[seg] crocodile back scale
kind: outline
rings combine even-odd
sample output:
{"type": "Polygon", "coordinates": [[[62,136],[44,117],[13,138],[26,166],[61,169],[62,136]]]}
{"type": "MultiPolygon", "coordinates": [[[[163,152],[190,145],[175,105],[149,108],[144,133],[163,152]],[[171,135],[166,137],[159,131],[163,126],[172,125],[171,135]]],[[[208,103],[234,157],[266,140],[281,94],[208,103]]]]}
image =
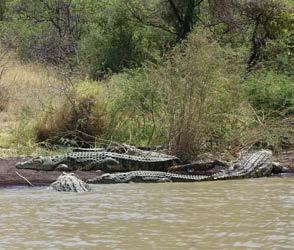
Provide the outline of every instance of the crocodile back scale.
{"type": "Polygon", "coordinates": [[[270,175],[272,171],[272,155],[271,151],[266,150],[262,150],[249,154],[244,157],[230,168],[209,176],[197,175],[174,174],[174,173],[155,171],[133,171],[125,173],[105,174],[96,178],[88,180],[88,183],[97,184],[115,184],[119,183],[140,182],[193,182],[202,181],[223,180],[230,179],[251,178],[262,177],[270,175]]]}
{"type": "MultiPolygon", "coordinates": [[[[71,168],[70,170],[75,170],[79,169],[88,170],[96,170],[100,169],[103,170],[103,167],[109,165],[119,165],[123,167],[138,166],[142,169],[148,170],[159,169],[164,170],[165,167],[170,166],[180,161],[177,157],[166,155],[155,156],[149,155],[143,156],[122,154],[111,152],[102,151],[104,152],[74,152],[62,155],[52,156],[41,156],[33,158],[27,161],[16,164],[16,167],[22,169],[30,169],[51,171],[52,170],[58,170],[59,166],[65,165],[71,168]]],[[[126,170],[127,172],[127,169],[121,169],[121,171],[126,170]]]]}

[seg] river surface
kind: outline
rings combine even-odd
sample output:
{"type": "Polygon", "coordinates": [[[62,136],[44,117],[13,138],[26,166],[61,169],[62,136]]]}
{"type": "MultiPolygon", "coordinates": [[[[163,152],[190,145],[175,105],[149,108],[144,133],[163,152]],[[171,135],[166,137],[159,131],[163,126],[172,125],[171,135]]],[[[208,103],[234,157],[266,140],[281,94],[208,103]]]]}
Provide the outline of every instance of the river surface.
{"type": "Polygon", "coordinates": [[[83,194],[69,193],[59,193],[49,190],[45,187],[0,189],[0,249],[174,249],[294,249],[294,177],[285,178],[267,178],[194,183],[130,184],[104,185],[94,185],[92,192],[83,194]]]}

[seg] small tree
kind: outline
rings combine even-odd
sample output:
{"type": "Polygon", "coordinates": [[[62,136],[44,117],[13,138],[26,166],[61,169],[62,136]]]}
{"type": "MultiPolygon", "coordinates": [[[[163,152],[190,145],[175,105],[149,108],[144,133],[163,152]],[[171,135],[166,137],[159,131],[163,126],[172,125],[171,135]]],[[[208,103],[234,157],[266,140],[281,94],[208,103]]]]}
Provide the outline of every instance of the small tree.
{"type": "Polygon", "coordinates": [[[13,11],[17,18],[21,19],[34,27],[39,26],[41,31],[31,36],[26,49],[26,56],[29,58],[46,63],[55,64],[63,63],[70,67],[80,62],[77,56],[77,42],[80,38],[81,34],[83,19],[83,14],[82,10],[76,1],[68,0],[20,0],[15,2],[12,6],[13,11]]]}
{"type": "Polygon", "coordinates": [[[129,10],[131,12],[134,19],[142,24],[158,28],[175,35],[178,41],[185,39],[192,30],[195,23],[200,12],[200,6],[203,0],[166,0],[152,1],[148,3],[135,1],[131,0],[125,0],[129,10]]]}
{"type": "Polygon", "coordinates": [[[286,54],[290,52],[289,50],[291,46],[286,45],[291,42],[291,35],[293,38],[293,15],[290,14],[293,9],[293,5],[289,4],[285,1],[269,0],[265,0],[261,1],[257,0],[209,0],[209,7],[211,15],[210,23],[214,21],[214,25],[219,24],[225,26],[225,28],[217,26],[216,25],[215,32],[225,34],[231,39],[237,35],[238,37],[243,36],[240,42],[244,47],[248,42],[249,49],[249,53],[247,61],[247,67],[249,71],[256,67],[262,60],[268,60],[270,56],[268,55],[275,51],[274,47],[271,53],[267,48],[277,41],[279,42],[280,51],[282,50],[287,51],[286,54]]]}

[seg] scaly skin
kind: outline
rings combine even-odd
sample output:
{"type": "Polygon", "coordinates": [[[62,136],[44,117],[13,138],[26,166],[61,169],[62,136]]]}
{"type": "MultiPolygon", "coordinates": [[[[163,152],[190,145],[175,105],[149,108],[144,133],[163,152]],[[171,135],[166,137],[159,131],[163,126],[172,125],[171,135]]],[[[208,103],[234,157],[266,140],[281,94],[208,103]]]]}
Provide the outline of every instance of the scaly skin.
{"type": "Polygon", "coordinates": [[[71,173],[69,174],[64,173],[60,176],[59,176],[57,180],[50,185],[51,188],[56,191],[61,192],[78,192],[76,193],[88,192],[91,190],[90,189],[89,185],[84,182],[71,173]]]}
{"type": "Polygon", "coordinates": [[[110,152],[100,152],[77,152],[69,153],[64,155],[52,156],[42,156],[30,159],[30,160],[17,164],[15,168],[24,169],[44,170],[46,171],[61,170],[65,171],[67,170],[71,171],[78,170],[102,170],[106,172],[121,171],[128,171],[133,168],[138,168],[144,170],[151,170],[156,169],[165,170],[165,168],[172,165],[179,160],[175,157],[166,155],[156,156],[139,156],[133,155],[121,154],[110,152]]]}
{"type": "Polygon", "coordinates": [[[188,182],[207,181],[218,180],[261,177],[270,175],[272,171],[272,155],[271,151],[262,150],[248,155],[236,163],[231,168],[209,176],[195,175],[189,175],[175,174],[166,172],[150,171],[133,171],[125,173],[105,174],[94,179],[89,180],[86,182],[93,184],[114,184],[118,183],[141,182],[188,182]]]}

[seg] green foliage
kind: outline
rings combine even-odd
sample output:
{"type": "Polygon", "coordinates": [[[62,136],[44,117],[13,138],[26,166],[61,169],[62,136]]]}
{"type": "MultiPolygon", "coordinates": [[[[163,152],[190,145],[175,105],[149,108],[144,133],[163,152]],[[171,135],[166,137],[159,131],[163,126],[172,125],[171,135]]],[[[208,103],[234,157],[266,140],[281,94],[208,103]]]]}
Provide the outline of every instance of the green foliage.
{"type": "Polygon", "coordinates": [[[215,38],[225,46],[233,46],[239,50],[244,52],[244,58],[247,62],[248,70],[251,71],[264,67],[288,74],[293,74],[293,13],[294,6],[292,2],[272,0],[257,1],[253,0],[244,1],[234,0],[210,0],[209,3],[210,16],[207,18],[205,10],[202,17],[209,26],[212,22],[216,24],[211,28],[215,34],[215,38]]]}
{"type": "Polygon", "coordinates": [[[218,23],[211,28],[226,47],[232,45],[242,50],[247,49],[247,54],[245,59],[249,60],[249,66],[260,64],[265,67],[272,68],[293,75],[293,3],[286,1],[267,0],[263,1],[229,1],[225,0],[215,1],[196,1],[192,0],[182,1],[175,0],[169,1],[158,0],[145,2],[134,0],[117,1],[69,0],[51,0],[47,1],[19,0],[1,0],[0,37],[3,44],[9,47],[16,48],[23,58],[54,64],[69,64],[70,69],[77,66],[94,78],[100,78],[112,72],[117,73],[126,68],[140,67],[144,61],[154,61],[177,41],[185,39],[195,25],[207,27],[211,27],[211,23],[218,23]]]}
{"type": "Polygon", "coordinates": [[[33,27],[27,22],[23,20],[16,17],[11,20],[12,21],[6,22],[0,22],[0,28],[1,36],[0,38],[1,44],[5,46],[5,47],[12,48],[17,50],[21,58],[26,59],[27,55],[28,49],[32,41],[39,35],[42,30],[42,26],[40,25],[34,25],[33,27]]]}
{"type": "MultiPolygon", "coordinates": [[[[221,150],[232,146],[266,144],[282,145],[283,133],[290,137],[288,122],[280,122],[288,119],[293,113],[293,42],[293,1],[266,0],[262,1],[217,0],[201,1],[188,0],[184,1],[176,0],[169,1],[111,0],[51,0],[45,1],[23,0],[6,0],[0,2],[0,43],[6,48],[15,49],[21,58],[58,66],[64,72],[79,69],[82,76],[87,76],[91,79],[100,79],[102,82],[81,82],[70,87],[70,93],[64,93],[63,100],[56,103],[51,102],[48,109],[38,116],[37,122],[27,121],[16,137],[21,140],[21,130],[26,134],[24,141],[34,134],[34,138],[39,142],[43,141],[58,142],[61,138],[75,141],[83,145],[95,144],[98,138],[140,145],[166,144],[172,152],[185,158],[207,150],[221,150]]],[[[3,87],[0,91],[0,109],[4,110],[9,101],[3,87]]],[[[27,120],[29,115],[22,111],[27,120]]]]}
{"type": "Polygon", "coordinates": [[[244,93],[254,109],[255,109],[260,113],[264,113],[268,115],[288,114],[292,113],[293,115],[294,109],[294,78],[282,74],[278,74],[273,71],[258,71],[248,77],[243,84],[244,93]]]}
{"type": "Polygon", "coordinates": [[[129,0],[125,0],[126,5],[132,14],[132,18],[138,22],[142,23],[143,25],[153,27],[161,30],[162,33],[166,32],[173,35],[176,41],[180,41],[186,39],[189,34],[193,29],[193,26],[199,21],[200,11],[201,5],[206,1],[198,0],[173,0],[167,1],[163,0],[145,1],[129,0]]]}
{"type": "MultiPolygon", "coordinates": [[[[200,152],[208,148],[212,149],[219,146],[224,138],[229,138],[228,134],[234,133],[240,124],[237,122],[238,116],[239,99],[237,94],[236,83],[239,79],[236,75],[237,70],[242,69],[237,62],[233,65],[229,62],[236,60],[234,53],[228,50],[223,50],[216,42],[210,42],[210,35],[204,35],[206,31],[202,30],[191,35],[187,41],[179,46],[166,58],[158,65],[150,65],[139,71],[129,73],[127,77],[116,86],[123,92],[115,97],[115,105],[127,122],[136,121],[129,127],[130,135],[149,135],[148,140],[141,137],[143,143],[147,141],[151,144],[163,142],[171,146],[173,152],[184,157],[200,152]]],[[[136,141],[139,139],[130,138],[136,141]]],[[[121,132],[125,134],[125,129],[121,132]]]]}
{"type": "Polygon", "coordinates": [[[6,47],[17,49],[22,58],[33,60],[43,63],[56,64],[68,64],[70,68],[78,66],[82,70],[87,73],[93,78],[98,78],[102,77],[110,72],[118,72],[125,68],[131,68],[135,66],[140,66],[143,61],[148,60],[154,60],[168,42],[170,38],[166,35],[162,36],[160,32],[149,27],[145,27],[131,20],[129,11],[121,1],[98,1],[62,0],[38,1],[8,0],[7,9],[4,20],[0,24],[0,39],[6,47]]]}
{"type": "Polygon", "coordinates": [[[110,3],[104,5],[104,12],[93,15],[93,19],[87,27],[83,37],[80,42],[80,54],[82,62],[84,68],[86,68],[91,77],[97,79],[110,72],[116,73],[121,71],[125,68],[130,68],[141,65],[142,62],[146,60],[154,60],[154,59],[160,50],[160,44],[164,44],[165,37],[160,38],[159,33],[147,27],[143,27],[131,21],[129,14],[125,7],[121,4],[117,4],[115,5],[110,3]]]}
{"type": "Polygon", "coordinates": [[[6,0],[2,0],[0,3],[0,21],[3,21],[5,15],[6,9],[6,0]]]}
{"type": "Polygon", "coordinates": [[[132,70],[119,75],[120,76],[113,77],[109,91],[111,107],[110,114],[110,124],[112,125],[111,138],[116,141],[125,142],[138,145],[153,145],[165,143],[166,139],[162,134],[157,120],[162,102],[160,91],[152,82],[148,82],[148,75],[149,77],[148,67],[138,70],[132,70]]]}
{"type": "MultiPolygon", "coordinates": [[[[289,11],[284,11],[274,20],[270,23],[269,29],[275,34],[275,38],[268,42],[266,47],[263,52],[262,57],[263,55],[263,65],[269,68],[273,68],[278,72],[282,72],[293,76],[294,74],[294,40],[294,14],[289,11]]],[[[294,7],[291,8],[294,10],[294,7]]]]}

